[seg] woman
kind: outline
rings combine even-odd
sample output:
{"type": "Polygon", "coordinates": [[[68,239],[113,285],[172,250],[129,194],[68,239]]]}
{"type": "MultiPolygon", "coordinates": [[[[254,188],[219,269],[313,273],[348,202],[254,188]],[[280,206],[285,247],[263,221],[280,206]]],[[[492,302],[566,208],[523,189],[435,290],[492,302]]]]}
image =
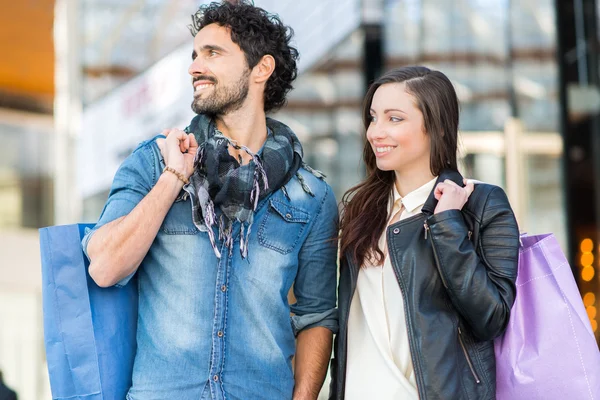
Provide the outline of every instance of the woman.
{"type": "Polygon", "coordinates": [[[495,398],[495,364],[493,339],[502,334],[508,322],[515,294],[519,240],[517,223],[506,196],[501,188],[485,184],[475,184],[464,181],[457,168],[457,137],[459,114],[457,96],[449,79],[440,72],[421,67],[405,67],[391,71],[373,83],[366,96],[363,114],[366,131],[366,141],[363,156],[367,169],[367,179],[346,193],[341,226],[341,265],[339,291],[340,330],[337,336],[332,371],[331,399],[403,399],[482,400],[495,398]]]}

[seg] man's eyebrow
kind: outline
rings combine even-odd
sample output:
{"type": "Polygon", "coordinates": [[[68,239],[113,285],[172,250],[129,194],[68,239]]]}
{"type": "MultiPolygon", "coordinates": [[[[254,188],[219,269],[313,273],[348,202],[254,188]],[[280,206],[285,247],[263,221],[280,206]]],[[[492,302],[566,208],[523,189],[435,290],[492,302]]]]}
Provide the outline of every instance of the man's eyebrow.
{"type": "Polygon", "coordinates": [[[199,48],[201,52],[213,50],[221,52],[226,52],[228,51],[224,48],[220,46],[216,45],[205,45],[199,48]]]}

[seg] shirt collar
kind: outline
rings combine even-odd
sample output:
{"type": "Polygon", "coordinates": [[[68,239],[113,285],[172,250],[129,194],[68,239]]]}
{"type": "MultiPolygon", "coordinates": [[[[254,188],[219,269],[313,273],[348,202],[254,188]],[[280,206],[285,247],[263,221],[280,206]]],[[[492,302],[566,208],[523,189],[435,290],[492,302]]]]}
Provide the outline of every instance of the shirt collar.
{"type": "Polygon", "coordinates": [[[434,187],[437,180],[437,177],[418,188],[414,190],[403,197],[398,192],[395,183],[393,186],[393,194],[394,208],[399,208],[401,202],[403,205],[407,212],[411,213],[419,207],[423,206],[434,187]]]}

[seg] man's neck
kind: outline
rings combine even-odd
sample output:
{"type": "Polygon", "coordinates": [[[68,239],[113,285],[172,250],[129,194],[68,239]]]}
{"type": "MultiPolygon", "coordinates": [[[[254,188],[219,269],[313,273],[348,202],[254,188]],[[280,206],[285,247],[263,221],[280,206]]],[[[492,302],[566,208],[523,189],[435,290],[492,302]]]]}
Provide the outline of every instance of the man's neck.
{"type": "Polygon", "coordinates": [[[253,153],[257,153],[261,148],[266,140],[267,136],[266,115],[262,109],[257,110],[249,109],[244,107],[239,110],[217,118],[216,121],[216,126],[224,135],[233,140],[239,145],[249,148],[253,153]]]}

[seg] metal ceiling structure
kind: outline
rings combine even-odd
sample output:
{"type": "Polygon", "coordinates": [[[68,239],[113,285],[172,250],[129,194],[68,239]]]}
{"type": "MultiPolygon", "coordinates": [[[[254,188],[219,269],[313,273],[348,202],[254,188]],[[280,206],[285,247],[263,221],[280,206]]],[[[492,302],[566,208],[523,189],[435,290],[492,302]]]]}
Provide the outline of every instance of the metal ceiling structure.
{"type": "Polygon", "coordinates": [[[83,95],[84,103],[90,103],[143,71],[190,39],[191,35],[187,27],[191,21],[191,15],[203,1],[190,0],[80,0],[82,40],[83,95]]]}

